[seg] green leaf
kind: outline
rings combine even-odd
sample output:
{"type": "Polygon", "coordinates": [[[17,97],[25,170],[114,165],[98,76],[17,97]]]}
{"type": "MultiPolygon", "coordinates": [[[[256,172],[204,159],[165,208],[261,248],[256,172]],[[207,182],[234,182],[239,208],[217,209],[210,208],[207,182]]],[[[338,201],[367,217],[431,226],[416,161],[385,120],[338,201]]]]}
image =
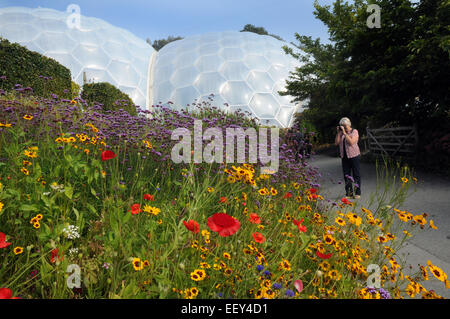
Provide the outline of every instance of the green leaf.
{"type": "Polygon", "coordinates": [[[38,212],[39,210],[39,208],[35,205],[24,204],[19,207],[19,210],[25,211],[29,211],[38,212]]]}
{"type": "Polygon", "coordinates": [[[72,199],[73,193],[73,187],[71,186],[66,185],[65,188],[64,192],[66,196],[70,199],[72,199]]]}

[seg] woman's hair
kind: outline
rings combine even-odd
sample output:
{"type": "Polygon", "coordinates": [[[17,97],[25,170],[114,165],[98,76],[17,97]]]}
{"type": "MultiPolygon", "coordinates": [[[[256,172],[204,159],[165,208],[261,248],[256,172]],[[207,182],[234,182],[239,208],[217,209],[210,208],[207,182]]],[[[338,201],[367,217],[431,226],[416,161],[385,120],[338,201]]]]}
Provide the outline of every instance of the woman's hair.
{"type": "Polygon", "coordinates": [[[344,117],[339,121],[339,125],[347,125],[351,126],[351,122],[349,118],[345,117],[344,117]]]}

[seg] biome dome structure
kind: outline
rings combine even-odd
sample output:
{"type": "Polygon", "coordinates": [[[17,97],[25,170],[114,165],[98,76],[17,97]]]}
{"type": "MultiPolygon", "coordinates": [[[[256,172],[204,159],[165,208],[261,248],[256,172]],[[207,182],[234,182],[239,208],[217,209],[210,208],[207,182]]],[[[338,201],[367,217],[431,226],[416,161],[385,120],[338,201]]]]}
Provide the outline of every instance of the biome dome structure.
{"type": "Polygon", "coordinates": [[[288,96],[280,96],[277,92],[285,90],[285,80],[289,77],[289,72],[299,65],[297,60],[288,55],[282,50],[282,46],[286,44],[270,36],[266,36],[248,32],[226,31],[228,32],[216,32],[193,36],[167,44],[158,52],[153,70],[153,103],[170,101],[179,107],[185,106],[196,99],[200,101],[206,99],[210,94],[214,94],[214,104],[233,111],[239,109],[250,112],[258,118],[264,124],[286,127],[290,126],[294,113],[298,107],[290,102],[293,98],[288,96]]]}
{"type": "Polygon", "coordinates": [[[213,94],[213,105],[232,112],[238,109],[249,112],[264,124],[286,127],[292,126],[295,113],[302,105],[289,102],[294,98],[288,96],[281,96],[277,93],[284,90],[286,78],[300,64],[296,59],[284,53],[282,46],[287,44],[272,37],[246,32],[229,31],[208,33],[189,37],[169,43],[157,52],[146,42],[123,29],[115,27],[100,19],[81,16],[79,27],[73,25],[71,13],[41,8],[8,7],[0,9],[0,36],[54,59],[70,69],[74,81],[82,86],[85,73],[87,81],[102,82],[109,82],[130,96],[134,103],[148,109],[155,104],[172,102],[171,106],[179,109],[206,99],[213,94]]]}
{"type": "Polygon", "coordinates": [[[44,8],[6,7],[8,8],[0,8],[0,36],[24,46],[31,50],[52,58],[70,69],[73,78],[76,83],[83,86],[83,76],[85,72],[87,81],[100,82],[109,82],[127,94],[138,105],[147,106],[147,83],[150,58],[156,51],[149,45],[126,30],[115,27],[102,20],[95,18],[80,16],[79,28],[72,24],[71,13],[44,8]]]}

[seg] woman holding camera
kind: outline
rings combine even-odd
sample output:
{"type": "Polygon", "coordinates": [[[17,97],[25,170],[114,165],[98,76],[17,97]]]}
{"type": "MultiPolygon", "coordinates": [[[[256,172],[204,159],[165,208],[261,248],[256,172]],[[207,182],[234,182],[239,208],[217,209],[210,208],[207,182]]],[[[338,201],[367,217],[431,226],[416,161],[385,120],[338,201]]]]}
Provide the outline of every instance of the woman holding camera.
{"type": "Polygon", "coordinates": [[[346,116],[340,120],[335,139],[335,144],[339,146],[340,152],[340,156],[342,160],[342,166],[344,175],[346,196],[348,198],[352,197],[356,198],[360,198],[361,192],[360,160],[360,150],[358,144],[359,135],[357,130],[351,127],[351,121],[346,116]]]}

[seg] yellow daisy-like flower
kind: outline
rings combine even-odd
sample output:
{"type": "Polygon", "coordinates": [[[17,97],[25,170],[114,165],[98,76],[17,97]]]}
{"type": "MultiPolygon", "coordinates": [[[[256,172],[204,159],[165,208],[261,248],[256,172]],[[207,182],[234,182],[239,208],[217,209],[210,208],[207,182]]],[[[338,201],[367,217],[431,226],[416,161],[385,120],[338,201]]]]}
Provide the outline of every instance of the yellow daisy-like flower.
{"type": "Polygon", "coordinates": [[[145,205],[143,211],[144,211],[155,216],[157,215],[162,211],[159,208],[150,206],[149,205],[145,205]]]}
{"type": "Polygon", "coordinates": [[[4,123],[6,124],[0,123],[0,127],[5,127],[9,128],[13,126],[12,125],[11,123],[4,123]]]}
{"type": "Polygon", "coordinates": [[[144,260],[143,262],[143,266],[146,267],[150,266],[150,264],[148,260],[144,260]]]}
{"type": "Polygon", "coordinates": [[[23,247],[17,246],[19,247],[15,247],[13,251],[15,255],[17,255],[23,253],[23,247]]]}
{"type": "Polygon", "coordinates": [[[39,229],[40,227],[40,223],[39,222],[35,222],[34,224],[33,222],[33,226],[35,229],[39,229]]]}
{"type": "Polygon", "coordinates": [[[208,269],[212,267],[206,262],[201,262],[200,265],[201,268],[208,269]]]}
{"type": "Polygon", "coordinates": [[[408,182],[408,179],[406,177],[402,177],[401,179],[404,184],[408,182]]]}
{"type": "Polygon", "coordinates": [[[269,195],[269,192],[267,188],[262,188],[264,189],[261,189],[257,192],[262,196],[269,195]]]}
{"type": "Polygon", "coordinates": [[[143,260],[142,262],[140,258],[134,258],[132,262],[133,266],[133,268],[137,271],[138,271],[142,270],[144,265],[143,260]]]}
{"type": "Polygon", "coordinates": [[[202,269],[197,269],[190,273],[190,275],[192,280],[197,281],[201,281],[205,279],[206,277],[206,272],[202,269]]]}
{"type": "Polygon", "coordinates": [[[225,252],[224,251],[223,256],[224,258],[230,260],[231,259],[231,255],[229,253],[225,252]]]}
{"type": "Polygon", "coordinates": [[[33,116],[28,114],[27,114],[23,116],[23,119],[28,120],[34,119],[33,118],[33,116]]]}
{"type": "Polygon", "coordinates": [[[4,206],[4,205],[1,201],[0,203],[0,212],[1,212],[4,206]]]}
{"type": "Polygon", "coordinates": [[[280,268],[285,270],[290,271],[291,269],[291,265],[288,260],[287,260],[283,258],[281,262],[280,263],[280,268]]]}
{"type": "Polygon", "coordinates": [[[278,194],[277,190],[273,188],[271,188],[270,191],[271,195],[274,196],[278,194]]]}
{"type": "Polygon", "coordinates": [[[29,173],[28,168],[27,170],[24,166],[21,170],[25,175],[29,175],[29,173]]]}
{"type": "Polygon", "coordinates": [[[345,220],[342,218],[338,216],[338,217],[335,218],[335,222],[340,226],[345,226],[346,224],[345,220]]]}
{"type": "Polygon", "coordinates": [[[236,179],[232,176],[231,175],[227,177],[227,181],[230,183],[235,183],[236,181],[236,179]]]}
{"type": "Polygon", "coordinates": [[[209,193],[213,192],[214,190],[214,188],[212,187],[208,187],[207,190],[209,193]]]}
{"type": "Polygon", "coordinates": [[[430,260],[428,260],[427,263],[429,267],[431,273],[439,280],[443,282],[444,282],[447,280],[447,276],[443,270],[436,266],[432,264],[430,260]]]}

